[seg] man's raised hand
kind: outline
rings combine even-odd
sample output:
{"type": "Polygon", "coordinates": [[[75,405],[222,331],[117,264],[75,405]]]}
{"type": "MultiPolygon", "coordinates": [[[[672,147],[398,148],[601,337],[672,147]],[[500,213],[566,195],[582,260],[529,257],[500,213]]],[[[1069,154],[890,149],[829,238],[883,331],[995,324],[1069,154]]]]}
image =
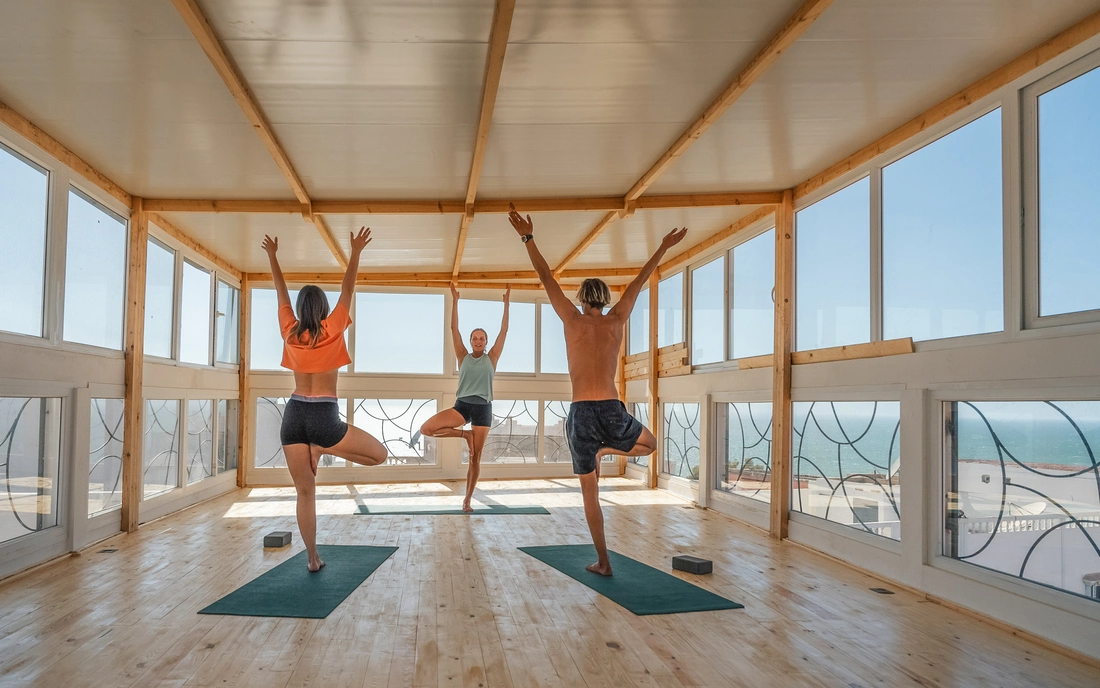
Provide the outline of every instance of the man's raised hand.
{"type": "Polygon", "coordinates": [[[533,225],[529,213],[526,218],[522,217],[516,210],[513,204],[510,203],[509,221],[520,236],[533,234],[533,225]]]}
{"type": "Polygon", "coordinates": [[[265,235],[262,245],[262,249],[270,255],[274,255],[278,249],[278,239],[277,237],[273,239],[269,236],[265,235]]]}
{"type": "Polygon", "coordinates": [[[673,246],[680,242],[685,236],[687,232],[687,227],[674,229],[665,236],[662,241],[661,248],[666,251],[673,246]]]}

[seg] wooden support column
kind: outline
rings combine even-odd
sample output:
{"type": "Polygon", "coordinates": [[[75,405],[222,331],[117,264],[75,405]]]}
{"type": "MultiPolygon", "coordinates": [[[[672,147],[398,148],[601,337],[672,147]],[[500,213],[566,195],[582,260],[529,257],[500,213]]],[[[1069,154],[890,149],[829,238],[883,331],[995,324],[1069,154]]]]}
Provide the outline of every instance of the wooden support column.
{"type": "Polygon", "coordinates": [[[656,271],[651,275],[649,282],[649,344],[648,381],[650,428],[652,433],[656,439],[656,450],[650,458],[649,465],[649,487],[657,488],[659,471],[658,463],[662,453],[663,418],[659,417],[660,407],[658,396],[658,304],[659,278],[656,271]]]}
{"type": "Polygon", "coordinates": [[[785,539],[788,534],[788,521],[791,498],[792,436],[791,367],[793,300],[793,276],[794,230],[793,190],[784,191],[782,201],[776,208],[774,352],[773,357],[773,395],[770,535],[775,539],[785,539]]]}
{"type": "Polygon", "coordinates": [[[143,451],[143,364],[144,314],[148,233],[148,217],[141,198],[133,196],[129,237],[127,285],[126,331],[124,347],[124,425],[122,463],[121,530],[128,533],[135,532],[138,528],[140,503],[142,495],[143,451]]]}
{"type": "Polygon", "coordinates": [[[251,281],[246,274],[241,280],[239,351],[239,395],[238,418],[238,452],[237,485],[241,489],[247,486],[248,470],[252,456],[248,453],[252,410],[250,395],[250,367],[251,281]]]}

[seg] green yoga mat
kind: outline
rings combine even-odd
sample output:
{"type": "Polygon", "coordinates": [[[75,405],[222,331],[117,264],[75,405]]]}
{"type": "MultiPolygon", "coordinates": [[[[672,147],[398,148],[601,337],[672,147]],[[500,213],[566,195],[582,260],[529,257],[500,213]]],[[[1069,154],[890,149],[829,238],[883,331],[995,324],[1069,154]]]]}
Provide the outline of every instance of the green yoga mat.
{"type": "Polygon", "coordinates": [[[391,547],[318,545],[318,552],[325,565],[319,572],[311,573],[307,570],[307,554],[304,550],[200,611],[199,614],[308,618],[325,618],[399,548],[391,547]]]}
{"type": "Polygon", "coordinates": [[[742,604],[726,599],[669,574],[612,551],[608,553],[614,576],[606,577],[584,570],[597,559],[593,545],[556,545],[552,546],[521,547],[517,549],[538,559],[587,586],[639,616],[743,608],[742,604]]]}
{"type": "Polygon", "coordinates": [[[474,505],[474,512],[464,512],[460,506],[446,507],[431,505],[393,504],[395,505],[362,505],[358,507],[357,513],[363,515],[486,515],[509,514],[517,515],[528,514],[550,514],[548,510],[541,506],[535,505],[514,506],[496,505],[474,505]]]}

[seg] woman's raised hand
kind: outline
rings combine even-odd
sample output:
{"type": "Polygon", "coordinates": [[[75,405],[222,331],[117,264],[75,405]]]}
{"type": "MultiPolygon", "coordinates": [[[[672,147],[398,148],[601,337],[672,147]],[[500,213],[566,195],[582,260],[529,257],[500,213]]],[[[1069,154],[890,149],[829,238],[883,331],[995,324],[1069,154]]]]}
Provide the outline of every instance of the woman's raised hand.
{"type": "Polygon", "coordinates": [[[450,290],[453,298],[456,303],[459,300],[460,296],[458,291],[454,282],[451,282],[449,286],[450,286],[450,290]]]}
{"type": "Polygon", "coordinates": [[[370,233],[370,228],[361,227],[358,233],[352,233],[350,241],[352,252],[361,252],[371,240],[370,233]]]}
{"type": "Polygon", "coordinates": [[[506,290],[503,297],[503,303],[507,306],[510,302],[510,296],[511,288],[510,284],[506,285],[506,290]]]}
{"type": "Polygon", "coordinates": [[[263,250],[271,256],[275,255],[278,249],[278,241],[277,237],[273,239],[269,236],[265,235],[262,245],[263,250]]]}

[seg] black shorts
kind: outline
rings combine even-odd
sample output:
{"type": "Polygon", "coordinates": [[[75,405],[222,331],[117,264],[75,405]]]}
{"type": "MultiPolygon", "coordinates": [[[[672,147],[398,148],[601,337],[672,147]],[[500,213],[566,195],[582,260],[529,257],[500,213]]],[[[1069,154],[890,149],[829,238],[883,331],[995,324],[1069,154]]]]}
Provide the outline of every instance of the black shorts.
{"type": "Polygon", "coordinates": [[[294,395],[287,403],[284,410],[280,432],[281,445],[303,444],[316,445],[326,449],[342,441],[348,430],[347,424],[340,419],[338,401],[329,397],[306,400],[294,395]]]}
{"type": "Polygon", "coordinates": [[[602,447],[610,447],[622,452],[632,450],[645,427],[627,412],[625,405],[618,399],[595,401],[571,402],[566,421],[566,434],[572,457],[574,473],[580,475],[591,473],[597,466],[596,454],[602,447]]]}
{"type": "Polygon", "coordinates": [[[492,403],[484,400],[480,397],[463,397],[457,399],[453,408],[460,413],[465,421],[475,427],[491,427],[493,418],[492,409],[492,403]]]}

